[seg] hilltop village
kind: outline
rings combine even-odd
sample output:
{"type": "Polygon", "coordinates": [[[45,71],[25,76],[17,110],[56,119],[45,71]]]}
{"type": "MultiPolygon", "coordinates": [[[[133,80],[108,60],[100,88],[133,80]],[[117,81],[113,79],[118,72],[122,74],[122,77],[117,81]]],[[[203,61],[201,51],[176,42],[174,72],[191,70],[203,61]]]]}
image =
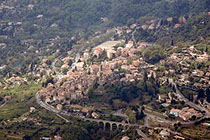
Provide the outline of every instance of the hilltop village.
{"type": "MultiPolygon", "coordinates": [[[[171,46],[162,59],[160,59],[157,64],[152,64],[146,60],[146,56],[143,54],[145,50],[152,48],[155,44],[144,42],[135,42],[135,37],[128,41],[122,40],[116,40],[112,37],[111,40],[91,48],[83,50],[72,56],[73,50],[68,52],[68,56],[56,58],[53,62],[47,58],[43,58],[40,66],[36,65],[29,65],[28,69],[34,69],[28,72],[28,76],[35,75],[49,82],[43,86],[45,87],[39,92],[44,102],[52,105],[60,110],[68,110],[75,107],[71,102],[79,101],[84,99],[88,100],[89,96],[89,92],[91,89],[95,89],[103,95],[104,86],[108,84],[125,83],[135,83],[144,80],[146,74],[147,79],[153,78],[161,85],[167,84],[168,79],[173,79],[176,84],[182,87],[193,89],[195,91],[199,88],[207,89],[210,82],[209,77],[210,77],[209,59],[208,48],[204,48],[203,50],[197,49],[197,46],[186,46],[188,47],[171,46]],[[199,64],[205,64],[200,69],[199,64]]],[[[131,34],[137,29],[141,28],[145,30],[142,25],[134,24],[130,26],[117,27],[106,31],[108,33],[114,32],[116,36],[123,38],[125,34],[131,34]]],[[[156,93],[156,99],[164,100],[163,101],[162,105],[166,107],[170,105],[172,100],[177,100],[174,98],[172,99],[169,95],[170,91],[163,94],[161,93],[156,93]]],[[[5,81],[19,84],[27,81],[27,79],[14,75],[5,81]]],[[[191,102],[201,98],[192,92],[190,94],[186,93],[185,97],[190,98],[191,102]]],[[[81,111],[84,107],[87,112],[87,110],[96,111],[90,107],[89,107],[83,103],[79,103],[78,105],[81,111]]],[[[210,98],[205,96],[204,102],[198,102],[207,108],[209,108],[208,102],[205,100],[210,98]]],[[[58,37],[50,41],[52,45],[59,43],[60,38],[58,37]]],[[[186,19],[180,17],[180,26],[178,28],[183,24],[186,19]]],[[[166,22],[172,22],[173,19],[168,18],[166,22]]],[[[155,28],[159,28],[155,21],[150,22],[154,22],[155,28]]],[[[55,53],[59,53],[61,51],[57,49],[55,53]]],[[[40,82],[41,79],[38,78],[36,82],[40,82]]],[[[169,110],[167,114],[171,114],[169,110]]],[[[1,68],[4,69],[5,65],[1,68]]],[[[101,34],[96,32],[95,34],[101,34]]],[[[38,50],[36,54],[39,54],[38,50]]]]}
{"type": "MultiPolygon", "coordinates": [[[[97,105],[87,101],[93,96],[90,94],[94,89],[99,94],[107,94],[104,92],[107,85],[113,85],[131,83],[138,83],[139,81],[150,80],[156,81],[160,87],[159,91],[155,94],[155,98],[149,100],[151,101],[143,105],[145,108],[145,113],[149,118],[153,118],[149,112],[154,111],[162,112],[158,115],[162,117],[154,120],[161,122],[169,122],[173,124],[177,122],[186,124],[190,124],[207,116],[209,116],[204,112],[210,110],[210,105],[208,102],[209,99],[203,91],[208,89],[210,74],[209,76],[210,69],[208,65],[205,65],[198,70],[197,64],[202,63],[208,63],[210,58],[206,50],[202,51],[193,46],[186,48],[180,48],[177,46],[171,46],[169,55],[168,54],[155,65],[147,62],[145,58],[142,54],[145,50],[152,47],[152,44],[144,42],[135,43],[132,41],[117,40],[119,41],[108,41],[90,49],[86,49],[79,53],[77,53],[75,57],[68,56],[63,58],[56,59],[51,65],[51,71],[52,81],[45,84],[41,91],[39,93],[43,102],[61,111],[83,118],[101,119],[105,118],[103,109],[111,109],[105,104],[97,105]],[[180,87],[181,88],[187,88],[193,90],[190,92],[183,92],[184,96],[179,93],[175,87],[170,87],[171,82],[180,87]],[[60,59],[62,63],[57,69],[55,65],[60,59]],[[198,88],[204,89],[199,94],[195,94],[198,88]],[[161,88],[165,88],[165,90],[161,92],[161,88]],[[193,102],[192,104],[188,104],[188,102],[193,102]],[[166,120],[161,119],[164,116],[166,120]]],[[[164,128],[159,131],[158,125],[148,124],[155,129],[143,130],[153,138],[156,133],[162,139],[166,139],[172,136],[183,139],[185,138],[175,134],[164,128]]],[[[129,111],[123,109],[124,111],[116,115],[122,117],[120,120],[125,123],[140,123],[137,121],[132,121],[129,111]]],[[[49,66],[46,59],[43,58],[42,65],[39,69],[45,70],[45,67],[49,66]]],[[[133,114],[137,115],[139,111],[132,110],[133,114]]],[[[67,53],[71,54],[71,51],[67,53]]]]}
{"type": "Polygon", "coordinates": [[[70,140],[181,140],[210,140],[210,134],[210,13],[209,0],[190,0],[186,1],[180,0],[151,0],[147,1],[137,0],[126,1],[112,0],[39,0],[1,0],[0,9],[0,112],[0,140],[70,140]]]}
{"type": "MultiPolygon", "coordinates": [[[[136,52],[140,51],[148,46],[148,44],[144,42],[139,42],[137,48],[134,48],[134,45],[132,41],[128,42],[126,45],[124,41],[108,41],[96,47],[91,50],[86,50],[80,54],[82,56],[77,56],[76,60],[69,67],[69,61],[74,61],[69,57],[63,58],[64,63],[61,67],[62,71],[68,70],[61,76],[62,78],[57,80],[57,81],[54,85],[50,83],[45,88],[44,87],[40,93],[43,97],[46,103],[55,102],[61,104],[70,104],[71,100],[77,100],[85,98],[88,99],[88,90],[97,86],[98,89],[103,89],[106,83],[114,84],[120,82],[131,82],[138,81],[143,79],[143,68],[154,68],[154,65],[151,65],[142,60],[144,58],[139,58],[136,52]],[[123,44],[123,47],[117,47],[117,45],[120,45],[123,44]]],[[[154,72],[151,69],[150,74],[154,72]]]]}
{"type": "MultiPolygon", "coordinates": [[[[75,118],[111,121],[124,124],[137,125],[149,138],[168,139],[172,138],[179,139],[185,139],[185,137],[176,131],[181,124],[187,127],[209,117],[210,107],[210,91],[209,87],[210,83],[210,63],[209,46],[205,45],[186,43],[187,44],[174,45],[172,40],[165,42],[170,42],[167,47],[143,41],[137,41],[135,34],[139,32],[159,30],[162,30],[170,25],[173,29],[178,29],[185,26],[188,17],[181,17],[177,19],[169,17],[164,21],[158,20],[151,20],[143,24],[132,24],[128,26],[121,26],[110,29],[106,31],[97,31],[87,40],[80,39],[76,36],[68,38],[57,36],[43,41],[47,44],[45,48],[35,48],[40,44],[41,40],[28,39],[20,40],[20,44],[27,48],[24,52],[23,58],[34,53],[37,57],[37,62],[33,62],[29,59],[25,69],[16,68],[22,72],[8,73],[0,82],[0,87],[6,91],[11,88],[15,88],[19,86],[26,85],[32,81],[37,84],[42,84],[41,90],[37,92],[36,96],[39,104],[43,107],[57,114],[61,113],[65,116],[73,115],[75,118]],[[67,39],[67,44],[74,41],[75,45],[68,49],[56,48],[65,44],[67,39]]],[[[25,30],[21,28],[22,22],[1,21],[1,29],[7,32],[15,30],[10,36],[5,35],[1,35],[0,39],[7,39],[25,30]]],[[[26,120],[33,123],[37,126],[41,125],[43,120],[36,116],[29,117],[24,114],[18,118],[22,121],[26,120]]],[[[3,106],[15,98],[13,94],[5,94],[1,102],[3,106]]],[[[30,104],[30,114],[36,113],[39,109],[30,104]]],[[[8,70],[8,65],[0,65],[0,71],[8,70]]],[[[0,43],[1,50],[7,48],[10,44],[0,43]]],[[[49,28],[58,28],[58,24],[54,23],[49,28]]],[[[42,14],[36,16],[37,19],[44,19],[42,14]]],[[[24,95],[21,99],[21,104],[28,96],[24,95]]],[[[128,140],[129,136],[123,136],[121,140],[128,140]]],[[[208,127],[210,123],[202,123],[202,126],[208,127]]],[[[13,7],[2,7],[12,11],[13,7]]],[[[198,24],[203,25],[207,22],[202,21],[198,24]]],[[[198,40],[205,41],[202,36],[198,40]]],[[[28,8],[33,9],[32,4],[28,8]]],[[[143,134],[139,133],[140,137],[143,134]]]]}
{"type": "MultiPolygon", "coordinates": [[[[180,86],[195,88],[201,87],[206,88],[209,83],[208,66],[206,71],[199,70],[194,67],[192,67],[191,60],[195,60],[195,62],[207,62],[209,59],[209,55],[204,52],[198,51],[193,45],[187,49],[181,49],[179,53],[174,52],[179,47],[173,46],[171,47],[173,53],[169,54],[166,58],[162,59],[157,65],[150,64],[145,61],[144,58],[139,56],[139,52],[141,52],[152,45],[145,42],[139,42],[135,46],[133,41],[126,42],[122,40],[118,41],[108,41],[91,49],[86,49],[74,57],[76,58],[68,57],[62,58],[62,64],[59,71],[55,72],[57,73],[54,77],[55,84],[49,83],[39,92],[44,102],[52,105],[59,110],[67,110],[78,111],[83,113],[87,113],[97,110],[79,101],[77,105],[71,103],[73,102],[85,99],[88,100],[89,96],[89,89],[95,89],[103,94],[104,87],[107,83],[111,84],[124,83],[133,83],[144,80],[144,76],[146,75],[147,79],[154,78],[162,85],[167,84],[168,79],[172,79],[180,86]],[[189,81],[188,79],[199,78],[200,76],[200,80],[192,81],[194,80],[189,81]],[[170,66],[162,67],[166,64],[170,66]]],[[[156,98],[161,105],[167,108],[175,101],[176,102],[181,102],[182,100],[176,93],[172,92],[173,93],[168,92],[163,94],[159,93],[156,98]]],[[[169,110],[168,115],[175,114],[175,117],[179,117],[178,112],[182,115],[182,119],[186,121],[191,119],[193,115],[197,118],[201,118],[202,114],[188,107],[183,108],[183,114],[180,110],[169,107],[172,110],[169,110]]],[[[44,70],[44,66],[47,66],[47,60],[44,59],[41,69],[44,70]]],[[[202,105],[209,109],[209,106],[205,99],[202,105]]],[[[197,96],[193,95],[192,100],[197,100],[197,96]]]]}

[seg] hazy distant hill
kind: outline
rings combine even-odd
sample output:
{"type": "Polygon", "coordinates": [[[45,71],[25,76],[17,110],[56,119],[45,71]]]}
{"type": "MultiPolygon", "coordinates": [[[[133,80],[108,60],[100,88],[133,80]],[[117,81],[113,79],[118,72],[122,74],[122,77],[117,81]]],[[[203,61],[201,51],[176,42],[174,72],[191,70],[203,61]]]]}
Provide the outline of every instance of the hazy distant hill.
{"type": "MultiPolygon", "coordinates": [[[[159,19],[163,21],[169,17],[173,17],[175,19],[185,15],[194,15],[195,16],[204,11],[207,13],[208,9],[210,9],[210,0],[102,0],[26,0],[1,0],[0,13],[0,41],[1,45],[0,52],[0,66],[6,64],[13,64],[8,68],[8,72],[13,67],[19,66],[21,64],[25,65],[25,69],[29,63],[37,63],[38,59],[38,56],[51,56],[57,49],[61,49],[61,53],[71,49],[73,43],[72,36],[78,36],[87,39],[95,31],[106,29],[117,26],[130,25],[134,23],[139,23],[143,24],[152,19],[159,19]],[[34,50],[39,50],[37,55],[34,50]]],[[[193,22],[182,27],[182,29],[176,30],[180,35],[185,35],[186,39],[192,39],[201,35],[205,37],[208,30],[209,26],[200,26],[197,28],[190,34],[193,22]],[[197,33],[193,38],[193,32],[197,33]]],[[[151,32],[144,31],[144,32],[139,31],[135,36],[140,40],[155,41],[162,37],[167,36],[168,32],[164,30],[165,26],[163,26],[163,30],[155,30],[151,32]]],[[[195,23],[199,25],[199,21],[195,23]]]]}
{"type": "Polygon", "coordinates": [[[15,2],[11,0],[7,0],[5,3],[15,7],[16,11],[8,13],[5,9],[0,15],[1,19],[19,20],[23,22],[23,26],[28,29],[31,34],[41,31],[40,26],[45,29],[51,27],[56,26],[64,32],[71,32],[75,30],[87,29],[91,27],[98,27],[99,24],[103,27],[133,23],[137,20],[139,20],[143,17],[157,17],[161,18],[168,17],[178,17],[185,14],[194,13],[198,13],[207,9],[210,8],[210,0],[128,0],[88,0],[43,0],[39,1],[31,0],[18,0],[15,2]],[[34,24],[38,25],[35,27],[26,27],[34,24]]]}

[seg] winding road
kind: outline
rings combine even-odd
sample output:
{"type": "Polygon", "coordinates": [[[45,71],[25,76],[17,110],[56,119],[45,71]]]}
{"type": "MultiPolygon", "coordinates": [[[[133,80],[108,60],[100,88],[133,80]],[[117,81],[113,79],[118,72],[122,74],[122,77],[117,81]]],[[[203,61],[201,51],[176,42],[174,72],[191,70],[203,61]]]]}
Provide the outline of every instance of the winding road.
{"type": "MultiPolygon", "coordinates": [[[[125,127],[126,126],[131,126],[136,127],[137,133],[142,137],[147,140],[150,140],[139,128],[145,127],[152,128],[154,127],[149,126],[148,121],[149,118],[152,118],[160,122],[163,122],[171,124],[175,124],[175,122],[168,120],[166,120],[157,116],[148,113],[144,113],[146,114],[146,116],[144,120],[144,125],[134,124],[118,122],[106,120],[96,119],[88,118],[84,118],[80,116],[76,116],[71,114],[71,113],[65,111],[61,111],[48,104],[43,102],[40,97],[39,92],[37,92],[35,96],[36,102],[41,106],[46,109],[55,113],[60,117],[66,121],[67,122],[69,122],[70,121],[65,118],[64,118],[59,114],[66,116],[77,117],[75,118],[81,119],[85,121],[90,121],[95,122],[99,124],[101,122],[105,125],[107,123],[109,123],[112,130],[112,124],[116,124],[117,126],[121,125],[125,127]]],[[[191,124],[196,122],[196,121],[200,121],[201,119],[208,118],[209,116],[208,112],[207,115],[206,115],[200,119],[195,121],[186,122],[181,123],[184,124],[191,124]]],[[[171,133],[179,135],[181,135],[180,133],[176,132],[173,131],[167,128],[165,128],[159,127],[161,128],[155,127],[159,129],[164,129],[171,133]]],[[[127,117],[127,115],[122,115],[122,113],[121,111],[117,111],[112,114],[124,117],[127,117]]],[[[195,105],[193,104],[192,104],[193,106],[195,105]]]]}
{"type": "Polygon", "coordinates": [[[125,123],[112,121],[97,119],[88,118],[84,118],[79,116],[72,115],[71,113],[65,111],[61,111],[52,106],[51,106],[48,104],[43,102],[40,98],[39,92],[37,92],[35,96],[36,101],[38,104],[44,108],[57,114],[61,114],[62,115],[75,117],[86,121],[93,121],[98,123],[99,122],[114,124],[120,125],[120,124],[124,126],[124,125],[131,126],[138,126],[138,127],[141,125],[135,124],[125,123]]]}
{"type": "Polygon", "coordinates": [[[169,85],[170,83],[173,87],[174,85],[175,91],[180,100],[184,101],[185,103],[186,104],[193,108],[197,109],[197,110],[205,112],[204,118],[205,117],[210,117],[210,113],[208,112],[209,111],[199,105],[196,104],[190,101],[186,98],[184,96],[179,90],[177,87],[176,83],[172,80],[174,79],[169,79],[168,82],[169,80],[169,85]]]}
{"type": "Polygon", "coordinates": [[[134,124],[119,122],[111,121],[107,120],[95,119],[89,118],[85,118],[78,116],[73,115],[70,113],[65,111],[61,111],[48,104],[43,102],[40,97],[39,92],[37,92],[35,96],[36,102],[42,107],[57,114],[57,115],[66,121],[67,122],[69,122],[69,120],[66,120],[68,119],[61,117],[63,116],[60,116],[60,114],[63,115],[68,116],[75,117],[79,119],[81,119],[85,121],[90,121],[95,122],[99,124],[101,121],[104,124],[109,123],[111,128],[112,126],[112,124],[116,124],[117,126],[122,125],[123,127],[127,126],[131,126],[136,127],[137,132],[139,135],[147,140],[151,140],[138,128],[146,127],[144,125],[134,124]]]}
{"type": "MultiPolygon", "coordinates": [[[[36,102],[41,106],[46,109],[55,113],[67,122],[70,121],[65,118],[64,118],[60,115],[75,117],[79,119],[81,119],[85,121],[90,121],[98,123],[98,124],[102,122],[104,125],[105,127],[105,124],[109,123],[112,130],[112,124],[116,124],[118,127],[119,125],[126,126],[132,126],[136,127],[137,133],[141,136],[147,140],[151,140],[139,129],[143,127],[154,128],[149,126],[148,119],[151,118],[156,120],[160,122],[168,123],[173,125],[177,122],[173,121],[167,120],[157,116],[149,113],[145,113],[146,115],[146,116],[144,120],[144,125],[134,124],[118,122],[106,120],[97,119],[87,118],[80,116],[76,116],[66,111],[61,111],[50,105],[42,101],[40,95],[38,91],[35,96],[36,102]]],[[[205,115],[200,119],[195,121],[183,122],[181,123],[184,124],[192,124],[205,118],[210,118],[210,113],[204,108],[192,102],[191,102],[183,96],[183,95],[179,90],[177,87],[176,83],[171,79],[169,79],[169,84],[171,84],[174,86],[175,90],[176,93],[179,99],[185,102],[185,104],[189,105],[189,106],[198,110],[206,112],[205,113],[205,115]]],[[[55,65],[56,61],[61,58],[59,57],[55,59],[51,66],[55,71],[56,73],[57,80],[63,79],[62,78],[62,73],[58,72],[56,72],[55,65]]],[[[119,111],[115,112],[112,112],[112,114],[118,116],[123,117],[128,119],[128,116],[122,113],[120,109],[119,111]]],[[[171,129],[165,128],[159,128],[161,129],[165,129],[172,133],[180,135],[182,134],[169,130],[171,129]]],[[[134,39],[135,30],[132,35],[133,37],[134,40],[135,38],[134,39]]]]}
{"type": "Polygon", "coordinates": [[[5,101],[0,107],[1,108],[2,108],[6,105],[8,101],[5,101]]]}

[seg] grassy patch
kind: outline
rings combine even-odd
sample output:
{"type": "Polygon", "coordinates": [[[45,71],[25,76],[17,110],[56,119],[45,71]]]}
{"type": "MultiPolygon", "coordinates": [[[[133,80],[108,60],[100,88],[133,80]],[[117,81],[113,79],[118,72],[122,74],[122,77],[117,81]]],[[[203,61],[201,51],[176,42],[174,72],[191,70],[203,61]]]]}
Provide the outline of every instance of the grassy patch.
{"type": "Polygon", "coordinates": [[[154,127],[163,127],[168,128],[172,127],[171,124],[163,122],[160,122],[150,118],[148,121],[149,125],[149,126],[154,127]]]}
{"type": "Polygon", "coordinates": [[[208,126],[206,126],[198,125],[198,126],[186,128],[182,129],[181,132],[185,135],[191,138],[196,139],[209,140],[210,138],[210,130],[208,126]]]}
{"type": "Polygon", "coordinates": [[[0,95],[3,96],[8,95],[12,96],[12,99],[8,101],[8,102],[4,107],[0,108],[0,119],[7,120],[7,119],[16,118],[20,117],[22,114],[28,111],[29,111],[29,107],[33,105],[35,101],[34,98],[32,98],[35,94],[36,92],[40,90],[41,86],[40,84],[31,83],[25,84],[27,83],[19,85],[12,86],[6,89],[1,89],[0,95]]]}
{"type": "Polygon", "coordinates": [[[9,88],[3,89],[4,88],[0,89],[0,96],[4,96],[9,95],[16,98],[22,98],[26,95],[29,95],[27,96],[32,95],[30,96],[35,95],[36,92],[41,89],[41,84],[37,84],[33,82],[26,82],[28,83],[23,83],[19,85],[14,85],[7,87],[9,88]]]}
{"type": "Polygon", "coordinates": [[[6,140],[4,139],[15,140],[22,139],[23,135],[38,136],[35,138],[40,139],[40,136],[50,136],[51,132],[55,131],[57,127],[59,127],[66,122],[60,118],[52,112],[48,111],[41,107],[36,103],[34,95],[41,89],[41,84],[36,84],[32,82],[28,82],[20,85],[11,86],[6,89],[1,89],[0,92],[0,96],[5,97],[3,96],[8,95],[12,96],[12,99],[7,102],[7,104],[0,109],[0,121],[1,119],[0,128],[0,140],[6,140]],[[29,112],[31,106],[35,107],[37,111],[36,111],[32,113],[29,112]],[[30,119],[35,119],[38,121],[36,122],[30,121],[30,119]]]}

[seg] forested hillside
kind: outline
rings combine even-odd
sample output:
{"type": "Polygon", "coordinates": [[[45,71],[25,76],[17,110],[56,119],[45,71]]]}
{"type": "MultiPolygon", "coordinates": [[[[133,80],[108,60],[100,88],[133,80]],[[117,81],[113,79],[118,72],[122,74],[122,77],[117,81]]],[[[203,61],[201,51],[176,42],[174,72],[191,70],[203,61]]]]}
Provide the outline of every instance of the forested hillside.
{"type": "Polygon", "coordinates": [[[173,45],[177,43],[188,41],[198,41],[209,40],[206,38],[209,38],[210,34],[210,17],[207,12],[203,12],[203,13],[187,15],[179,17],[163,18],[152,20],[150,20],[150,22],[145,23],[144,22],[142,27],[146,26],[147,28],[146,29],[140,28],[136,32],[135,36],[137,40],[141,40],[149,42],[155,42],[163,46],[168,46],[173,45]]]}
{"type": "Polygon", "coordinates": [[[44,34],[50,36],[54,34],[62,34],[57,32],[62,31],[65,35],[69,33],[74,33],[75,30],[86,30],[92,27],[100,27],[99,25],[106,27],[117,25],[123,25],[133,23],[136,21],[141,20],[142,17],[156,17],[160,18],[169,17],[177,17],[181,16],[185,14],[194,13],[198,13],[205,10],[209,8],[210,3],[209,0],[184,0],[186,1],[180,0],[129,0],[131,1],[123,0],[103,0],[105,1],[97,0],[44,0],[40,1],[32,0],[18,0],[16,1],[8,0],[4,1],[5,5],[9,5],[15,8],[14,9],[13,12],[9,12],[5,9],[3,9],[0,15],[0,18],[4,20],[14,20],[23,22],[22,26],[29,35],[33,35],[38,34],[42,31],[47,28],[44,34]],[[57,24],[58,28],[54,29],[50,29],[53,25],[57,24]]]}
{"type": "MultiPolygon", "coordinates": [[[[130,25],[135,23],[144,24],[154,19],[161,22],[162,28],[166,30],[164,20],[170,17],[177,19],[182,16],[196,15],[202,12],[207,12],[210,7],[210,0],[139,0],[80,0],[21,0],[1,0],[0,13],[0,66],[7,64],[7,73],[13,68],[23,65],[25,67],[20,71],[24,71],[27,66],[32,63],[37,64],[42,56],[50,56],[57,57],[53,55],[57,50],[60,53],[65,53],[72,48],[72,45],[82,38],[87,41],[96,31],[104,31],[113,27],[119,26],[130,25]]],[[[161,30],[147,31],[139,30],[135,35],[137,39],[152,42],[158,41],[161,42],[160,38],[168,35],[168,31],[161,30]]],[[[191,24],[190,23],[178,30],[180,35],[184,34],[186,38],[190,38],[189,30],[191,33],[191,24]]],[[[197,34],[200,27],[192,30],[197,34]]],[[[200,21],[198,17],[197,23],[200,21]]],[[[209,26],[205,26],[205,28],[209,28],[209,26]]]]}
{"type": "Polygon", "coordinates": [[[134,140],[152,139],[156,140],[165,139],[200,139],[205,140],[210,139],[210,37],[210,0],[0,0],[0,134],[0,140],[11,139],[36,140],[40,139],[87,140],[120,140],[127,139],[134,140]]]}

